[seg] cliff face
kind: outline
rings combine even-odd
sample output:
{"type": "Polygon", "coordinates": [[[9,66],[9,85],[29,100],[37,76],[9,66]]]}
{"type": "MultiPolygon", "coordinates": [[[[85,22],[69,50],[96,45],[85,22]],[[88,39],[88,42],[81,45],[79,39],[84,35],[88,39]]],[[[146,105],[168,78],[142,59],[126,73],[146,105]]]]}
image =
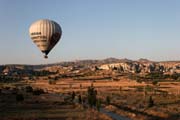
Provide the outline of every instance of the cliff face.
{"type": "Polygon", "coordinates": [[[147,62],[139,61],[133,61],[129,62],[122,62],[116,63],[104,64],[100,66],[99,65],[99,69],[110,70],[119,70],[117,71],[122,72],[139,73],[146,73],[159,72],[167,74],[178,73],[180,73],[180,62],[157,62],[145,61],[147,62]]]}

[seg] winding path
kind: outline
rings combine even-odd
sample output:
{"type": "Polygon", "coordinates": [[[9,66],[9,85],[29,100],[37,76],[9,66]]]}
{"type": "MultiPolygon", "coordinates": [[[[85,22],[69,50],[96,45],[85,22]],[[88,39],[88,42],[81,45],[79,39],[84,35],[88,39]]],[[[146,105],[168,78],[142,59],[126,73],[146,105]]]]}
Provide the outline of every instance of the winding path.
{"type": "Polygon", "coordinates": [[[109,116],[110,117],[114,119],[112,120],[132,120],[128,118],[117,114],[113,112],[108,111],[103,108],[100,108],[100,112],[109,116]]]}

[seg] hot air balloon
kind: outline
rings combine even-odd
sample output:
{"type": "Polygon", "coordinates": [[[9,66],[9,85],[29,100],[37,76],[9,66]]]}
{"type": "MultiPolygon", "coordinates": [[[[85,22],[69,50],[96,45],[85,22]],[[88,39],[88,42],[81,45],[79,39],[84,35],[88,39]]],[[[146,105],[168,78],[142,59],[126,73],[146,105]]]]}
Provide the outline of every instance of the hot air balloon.
{"type": "Polygon", "coordinates": [[[62,31],[60,25],[54,21],[46,19],[43,19],[39,20],[33,23],[32,24],[29,29],[29,34],[30,36],[33,41],[41,51],[41,52],[45,54],[44,58],[48,58],[48,54],[56,44],[57,44],[61,37],[62,33],[62,31]]]}

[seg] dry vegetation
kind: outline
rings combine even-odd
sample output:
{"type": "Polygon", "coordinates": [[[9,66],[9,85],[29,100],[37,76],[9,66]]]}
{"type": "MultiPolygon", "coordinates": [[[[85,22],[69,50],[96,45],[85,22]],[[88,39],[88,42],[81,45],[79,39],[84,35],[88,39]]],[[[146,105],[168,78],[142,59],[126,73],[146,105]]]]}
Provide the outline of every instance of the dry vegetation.
{"type": "Polygon", "coordinates": [[[70,94],[62,93],[50,93],[34,94],[30,92],[28,92],[24,89],[18,90],[18,94],[22,94],[24,99],[25,100],[17,100],[17,93],[10,89],[15,85],[7,85],[9,86],[5,86],[1,92],[0,97],[0,114],[1,120],[91,120],[102,119],[107,120],[111,120],[111,118],[103,114],[98,112],[95,110],[88,108],[84,108],[80,105],[79,104],[75,104],[69,100],[71,98],[70,94]]]}
{"type": "Polygon", "coordinates": [[[56,119],[65,120],[112,120],[111,116],[97,109],[97,104],[92,108],[88,106],[87,99],[87,91],[90,86],[94,88],[97,93],[96,97],[100,102],[100,108],[105,110],[110,111],[115,114],[121,116],[134,120],[176,120],[180,119],[180,81],[176,80],[169,79],[170,76],[162,77],[157,74],[151,76],[147,76],[143,77],[129,74],[120,74],[115,71],[108,71],[94,70],[96,71],[85,69],[84,71],[76,72],[65,69],[64,71],[60,70],[58,71],[53,69],[50,73],[41,71],[33,73],[33,76],[22,76],[23,80],[20,80],[15,82],[1,83],[0,86],[0,116],[1,120],[47,120],[58,120],[56,119]],[[85,100],[84,104],[78,104],[78,96],[80,96],[85,100]],[[73,91],[75,95],[73,101],[71,97],[73,91]],[[26,86],[31,86],[32,88],[28,88],[28,91],[26,86]]]}
{"type": "Polygon", "coordinates": [[[93,85],[97,91],[98,95],[98,96],[104,103],[103,105],[106,109],[114,112],[121,115],[126,116],[129,118],[137,120],[142,119],[142,120],[149,119],[170,119],[168,120],[176,119],[174,120],[179,119],[180,107],[180,83],[178,82],[159,82],[158,85],[154,85],[150,83],[144,83],[146,82],[138,83],[138,82],[126,79],[122,78],[124,79],[118,81],[106,80],[80,80],[66,79],[57,81],[55,85],[50,85],[45,81],[40,81],[33,84],[35,86],[41,86],[45,89],[51,92],[63,93],[67,93],[71,91],[75,91],[78,93],[85,94],[88,87],[93,85]],[[151,95],[154,102],[154,104],[152,107],[148,107],[148,100],[151,95]],[[109,106],[105,104],[105,100],[107,96],[110,96],[111,102],[110,106],[109,106]]]}

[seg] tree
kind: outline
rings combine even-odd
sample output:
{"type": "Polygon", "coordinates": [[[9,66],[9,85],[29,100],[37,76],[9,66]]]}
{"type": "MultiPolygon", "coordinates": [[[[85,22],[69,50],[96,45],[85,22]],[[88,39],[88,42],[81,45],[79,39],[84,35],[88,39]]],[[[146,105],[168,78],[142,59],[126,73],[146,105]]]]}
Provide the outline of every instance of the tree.
{"type": "Polygon", "coordinates": [[[156,94],[156,92],[158,89],[158,81],[156,80],[151,83],[155,86],[154,90],[154,94],[156,94]]]}
{"type": "Polygon", "coordinates": [[[154,99],[153,101],[152,96],[150,96],[148,102],[148,107],[153,107],[154,105],[154,99]]]}
{"type": "Polygon", "coordinates": [[[78,101],[80,105],[82,103],[82,99],[80,94],[78,97],[78,101]]]}
{"type": "Polygon", "coordinates": [[[107,95],[106,100],[107,105],[111,104],[110,103],[110,97],[108,96],[107,95]]]}
{"type": "Polygon", "coordinates": [[[91,82],[91,87],[93,87],[93,82],[91,82]]]}
{"type": "Polygon", "coordinates": [[[147,93],[148,95],[146,88],[146,87],[145,85],[143,89],[144,93],[144,99],[146,99],[147,93]]]}
{"type": "Polygon", "coordinates": [[[119,89],[120,93],[122,90],[122,86],[120,86],[119,89]]]}
{"type": "Polygon", "coordinates": [[[95,88],[93,87],[89,87],[87,93],[88,91],[88,103],[90,107],[92,107],[96,105],[96,99],[97,91],[93,89],[95,88]]]}
{"type": "Polygon", "coordinates": [[[99,70],[100,69],[96,66],[95,65],[95,70],[99,70]]]}
{"type": "Polygon", "coordinates": [[[82,89],[82,84],[80,84],[80,89],[82,89]]]}
{"type": "Polygon", "coordinates": [[[96,107],[98,111],[100,111],[101,103],[100,99],[97,99],[96,103],[96,107]]]}
{"type": "Polygon", "coordinates": [[[72,102],[74,100],[76,95],[74,91],[73,90],[71,97],[72,102]]]}

